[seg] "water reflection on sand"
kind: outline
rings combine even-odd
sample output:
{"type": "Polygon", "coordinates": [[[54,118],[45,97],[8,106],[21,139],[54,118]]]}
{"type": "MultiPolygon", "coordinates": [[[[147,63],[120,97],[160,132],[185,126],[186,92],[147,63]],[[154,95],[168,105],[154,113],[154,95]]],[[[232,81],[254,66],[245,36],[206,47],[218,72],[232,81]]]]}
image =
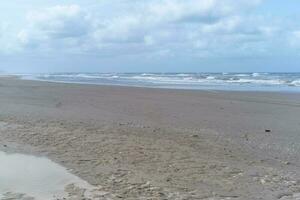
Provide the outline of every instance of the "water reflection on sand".
{"type": "Polygon", "coordinates": [[[8,154],[0,151],[0,199],[44,199],[42,200],[53,199],[70,198],[77,196],[91,197],[95,193],[97,189],[71,173],[63,167],[46,158],[32,156],[19,154],[8,154]]]}

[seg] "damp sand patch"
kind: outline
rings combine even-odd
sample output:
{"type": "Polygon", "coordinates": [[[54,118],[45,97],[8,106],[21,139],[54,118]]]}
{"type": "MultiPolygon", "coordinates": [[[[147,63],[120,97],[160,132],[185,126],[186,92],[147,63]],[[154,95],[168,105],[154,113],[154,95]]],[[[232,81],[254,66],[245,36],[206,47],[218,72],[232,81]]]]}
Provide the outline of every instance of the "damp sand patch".
{"type": "Polygon", "coordinates": [[[93,186],[76,176],[72,174],[65,168],[57,164],[46,158],[20,154],[9,154],[0,151],[0,200],[11,199],[35,199],[39,200],[66,199],[82,198],[93,199],[97,199],[105,193],[100,191],[100,187],[93,186]]]}

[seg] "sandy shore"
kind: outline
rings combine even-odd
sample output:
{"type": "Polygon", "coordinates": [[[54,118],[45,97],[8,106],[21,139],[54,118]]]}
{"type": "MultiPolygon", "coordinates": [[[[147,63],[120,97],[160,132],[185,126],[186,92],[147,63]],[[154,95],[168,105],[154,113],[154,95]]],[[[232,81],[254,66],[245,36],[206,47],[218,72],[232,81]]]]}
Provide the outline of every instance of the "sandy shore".
{"type": "Polygon", "coordinates": [[[46,156],[58,163],[72,170],[72,172],[95,186],[100,186],[104,193],[102,199],[263,199],[300,199],[300,94],[285,93],[199,91],[156,89],[68,84],[29,81],[1,77],[0,82],[0,150],[8,152],[18,152],[46,156]]]}

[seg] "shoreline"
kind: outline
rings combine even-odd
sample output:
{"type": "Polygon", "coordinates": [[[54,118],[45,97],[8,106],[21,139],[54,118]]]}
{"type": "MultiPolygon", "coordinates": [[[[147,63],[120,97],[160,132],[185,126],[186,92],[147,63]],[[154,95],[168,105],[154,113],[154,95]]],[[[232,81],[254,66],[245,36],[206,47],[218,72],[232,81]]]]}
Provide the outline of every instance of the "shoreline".
{"type": "MultiPolygon", "coordinates": [[[[168,84],[163,82],[159,83],[153,83],[141,80],[141,82],[126,82],[122,83],[117,81],[112,81],[112,80],[107,83],[104,82],[110,79],[103,78],[103,80],[99,79],[101,81],[90,80],[88,79],[84,81],[77,80],[79,81],[58,80],[60,79],[54,80],[49,80],[41,78],[36,77],[33,75],[27,77],[23,75],[19,75],[20,79],[26,80],[47,82],[52,83],[65,83],[78,84],[89,85],[108,86],[125,87],[146,88],[169,89],[181,90],[204,91],[221,91],[252,92],[263,92],[296,93],[300,93],[298,86],[294,85],[295,86],[289,85],[280,85],[282,84],[276,85],[261,85],[259,84],[255,85],[254,83],[244,84],[248,82],[234,83],[229,84],[231,82],[226,83],[226,81],[222,84],[212,83],[209,85],[203,84],[195,85],[194,86],[195,82],[187,84],[188,85],[176,83],[172,84],[172,83],[168,84]]],[[[264,81],[270,81],[269,79],[264,81]]],[[[294,74],[299,74],[298,72],[294,74]]]]}
{"type": "Polygon", "coordinates": [[[0,78],[0,122],[1,150],[20,152],[36,155],[43,155],[68,168],[75,174],[94,185],[101,185],[107,193],[103,198],[122,199],[135,199],[139,197],[158,199],[222,199],[226,198],[241,199],[275,199],[294,198],[293,194],[300,193],[299,152],[297,145],[300,140],[298,132],[300,128],[298,120],[300,111],[300,95],[269,92],[230,92],[220,91],[216,92],[204,91],[125,87],[40,82],[8,78],[0,78]],[[272,133],[265,133],[268,128],[272,133]]]}

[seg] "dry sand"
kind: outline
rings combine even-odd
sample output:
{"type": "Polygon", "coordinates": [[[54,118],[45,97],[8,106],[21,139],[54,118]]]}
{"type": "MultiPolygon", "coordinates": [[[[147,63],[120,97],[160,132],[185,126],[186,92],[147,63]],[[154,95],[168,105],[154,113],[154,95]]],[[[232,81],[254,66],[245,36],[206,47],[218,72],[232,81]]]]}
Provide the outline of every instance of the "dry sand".
{"type": "Polygon", "coordinates": [[[75,174],[104,191],[101,199],[244,199],[300,199],[300,94],[283,93],[199,91],[156,89],[53,83],[20,80],[16,78],[2,78],[0,80],[0,150],[8,152],[18,152],[46,156],[69,169],[75,174]]]}

